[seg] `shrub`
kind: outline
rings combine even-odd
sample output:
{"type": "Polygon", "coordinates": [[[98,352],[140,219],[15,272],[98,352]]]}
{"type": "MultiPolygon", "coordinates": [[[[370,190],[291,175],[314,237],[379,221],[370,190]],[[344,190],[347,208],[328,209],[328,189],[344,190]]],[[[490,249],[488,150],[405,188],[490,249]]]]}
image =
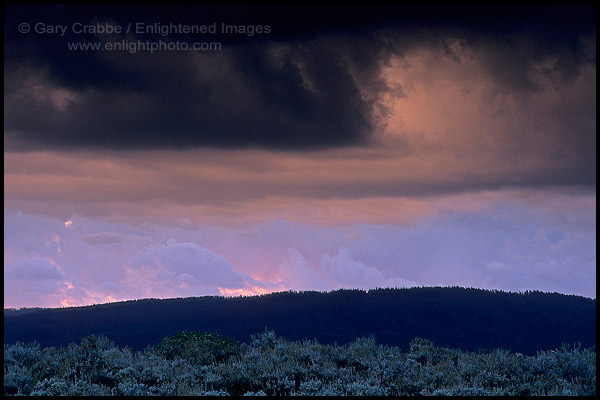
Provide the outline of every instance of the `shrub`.
{"type": "Polygon", "coordinates": [[[228,337],[223,337],[216,333],[197,331],[199,330],[184,330],[175,335],[164,338],[158,345],[158,351],[168,359],[172,360],[178,357],[193,360],[202,364],[207,364],[214,361],[221,361],[232,355],[239,353],[239,343],[233,339],[228,337]]]}
{"type": "Polygon", "coordinates": [[[596,350],[565,347],[557,350],[539,352],[535,358],[503,350],[482,353],[464,352],[459,350],[437,347],[430,341],[416,338],[405,353],[396,347],[378,345],[372,338],[361,338],[342,346],[321,345],[316,340],[291,342],[268,330],[257,336],[241,351],[236,342],[213,333],[186,330],[173,337],[167,337],[156,347],[148,347],[141,352],[132,353],[130,348],[119,348],[106,338],[91,336],[65,347],[40,349],[37,344],[4,345],[4,395],[56,395],[79,396],[105,395],[124,396],[277,395],[281,396],[316,395],[404,396],[409,395],[563,395],[592,396],[596,394],[596,350]]]}

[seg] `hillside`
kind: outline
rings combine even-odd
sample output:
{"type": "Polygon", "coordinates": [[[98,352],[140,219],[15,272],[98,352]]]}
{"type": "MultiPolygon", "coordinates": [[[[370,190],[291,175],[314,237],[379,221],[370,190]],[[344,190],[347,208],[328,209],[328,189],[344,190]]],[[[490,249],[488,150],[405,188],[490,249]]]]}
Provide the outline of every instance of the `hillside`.
{"type": "Polygon", "coordinates": [[[499,348],[534,356],[537,351],[557,348],[564,344],[580,344],[584,347],[596,346],[596,301],[585,297],[539,292],[513,293],[477,289],[430,287],[407,289],[341,290],[330,292],[284,292],[258,296],[227,298],[213,296],[159,300],[149,299],[61,309],[38,309],[27,313],[4,311],[4,340],[6,344],[37,341],[42,346],[62,346],[91,334],[107,336],[120,346],[128,346],[138,350],[157,343],[164,337],[185,329],[195,328],[219,333],[247,343],[251,336],[268,329],[289,340],[316,339],[322,344],[347,343],[358,337],[373,337],[378,343],[406,348],[414,337],[429,339],[437,345],[475,351],[499,348]]]}

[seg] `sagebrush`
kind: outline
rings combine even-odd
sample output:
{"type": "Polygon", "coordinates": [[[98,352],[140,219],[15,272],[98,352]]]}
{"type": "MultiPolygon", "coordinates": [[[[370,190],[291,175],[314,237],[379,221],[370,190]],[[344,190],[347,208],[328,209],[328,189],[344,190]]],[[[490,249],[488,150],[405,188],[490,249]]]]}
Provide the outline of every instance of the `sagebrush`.
{"type": "Polygon", "coordinates": [[[141,352],[134,352],[128,347],[120,348],[104,336],[87,336],[80,343],[58,348],[41,348],[37,343],[4,345],[4,395],[112,395],[117,396],[146,395],[361,395],[366,396],[415,395],[596,395],[596,348],[581,349],[577,346],[564,346],[557,350],[539,352],[533,357],[501,350],[477,353],[437,347],[430,341],[419,338],[414,339],[407,350],[377,344],[374,338],[360,338],[341,346],[320,344],[314,340],[291,342],[267,330],[262,334],[252,337],[252,342],[242,344],[214,333],[185,331],[141,352]]]}

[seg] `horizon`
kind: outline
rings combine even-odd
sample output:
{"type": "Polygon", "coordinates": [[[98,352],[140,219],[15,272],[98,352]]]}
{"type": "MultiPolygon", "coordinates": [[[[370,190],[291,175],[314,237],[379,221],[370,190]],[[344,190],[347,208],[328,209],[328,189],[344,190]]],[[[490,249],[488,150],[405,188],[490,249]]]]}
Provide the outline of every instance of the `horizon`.
{"type": "Polygon", "coordinates": [[[256,295],[293,290],[333,291],[346,288],[459,286],[510,292],[537,291],[596,298],[596,5],[354,5],[350,6],[154,5],[12,5],[5,5],[4,122],[4,308],[57,308],[149,298],[256,295]]]}
{"type": "Polygon", "coordinates": [[[181,297],[153,298],[155,297],[126,299],[102,303],[98,303],[82,305],[77,305],[54,307],[38,307],[4,308],[4,310],[15,311],[34,309],[46,310],[53,309],[60,309],[77,308],[97,306],[119,303],[124,303],[151,300],[177,300],[198,298],[211,297],[226,299],[257,297],[267,296],[279,294],[293,294],[312,293],[327,294],[342,291],[361,291],[367,293],[371,291],[386,290],[404,290],[433,288],[434,289],[453,289],[478,290],[493,293],[498,293],[522,295],[534,293],[540,293],[546,295],[558,295],[572,297],[579,297],[590,300],[595,300],[597,299],[575,294],[568,294],[556,292],[546,292],[535,290],[528,290],[516,292],[500,290],[501,289],[485,289],[473,287],[447,286],[416,286],[414,287],[388,287],[367,289],[349,288],[336,289],[324,291],[310,290],[285,290],[260,294],[220,295],[208,295],[181,297]]]}

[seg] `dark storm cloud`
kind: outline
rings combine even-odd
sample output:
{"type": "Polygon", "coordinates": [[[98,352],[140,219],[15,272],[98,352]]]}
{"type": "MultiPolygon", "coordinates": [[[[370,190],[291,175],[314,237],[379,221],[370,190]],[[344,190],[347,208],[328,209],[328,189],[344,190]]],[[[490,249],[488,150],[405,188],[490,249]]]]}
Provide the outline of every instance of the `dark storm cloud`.
{"type": "MultiPolygon", "coordinates": [[[[52,84],[52,78],[45,71],[10,68],[4,76],[18,84],[7,84],[5,129],[10,134],[14,132],[17,138],[48,146],[100,146],[133,148],[180,147],[207,145],[231,148],[257,146],[272,148],[308,148],[362,143],[375,127],[376,121],[371,117],[373,105],[364,100],[351,73],[349,63],[337,49],[330,48],[326,43],[282,49],[280,54],[269,54],[280,50],[270,45],[252,44],[206,57],[177,52],[166,55],[133,54],[106,61],[122,64],[126,77],[134,67],[142,71],[131,81],[92,85],[80,90],[52,84]]],[[[377,63],[376,57],[365,62],[377,63]]]]}
{"type": "Polygon", "coordinates": [[[595,61],[595,54],[581,45],[581,36],[595,34],[594,7],[504,7],[328,6],[153,6],[11,6],[5,9],[5,144],[12,150],[39,148],[180,148],[207,146],[228,148],[311,149],[367,143],[385,121],[386,111],[379,100],[386,92],[402,93],[379,78],[380,68],[393,56],[421,43],[440,43],[448,33],[487,50],[490,69],[498,71],[497,78],[511,89],[536,90],[529,76],[533,63],[557,56],[554,66],[566,78],[577,76],[581,63],[595,61]],[[69,32],[62,37],[55,34],[19,33],[18,27],[23,21],[30,24],[61,25],[108,23],[125,27],[128,23],[270,25],[269,34],[216,34],[199,38],[222,43],[222,51],[204,52],[166,51],[151,53],[147,51],[68,51],[68,41],[185,41],[200,40],[193,35],[86,35],[69,32]]]}

